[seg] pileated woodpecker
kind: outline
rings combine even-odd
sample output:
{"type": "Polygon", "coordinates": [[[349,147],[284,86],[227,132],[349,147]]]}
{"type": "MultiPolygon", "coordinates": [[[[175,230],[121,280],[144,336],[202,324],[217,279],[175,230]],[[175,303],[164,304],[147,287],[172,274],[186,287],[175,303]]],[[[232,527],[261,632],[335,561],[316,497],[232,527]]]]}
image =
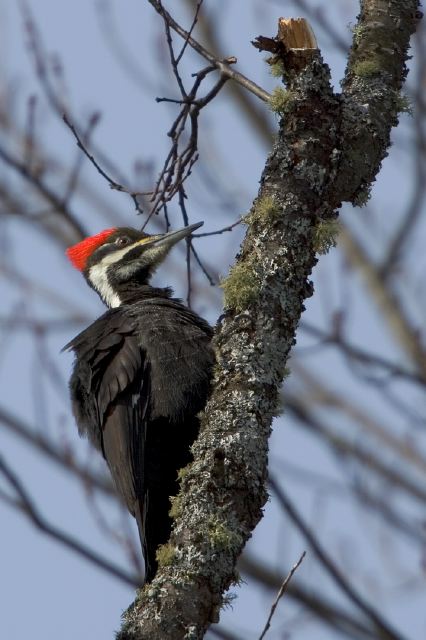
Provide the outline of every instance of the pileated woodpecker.
{"type": "Polygon", "coordinates": [[[177,471],[191,461],[190,447],[197,435],[199,427],[198,412],[203,409],[208,396],[214,358],[211,344],[212,330],[207,322],[174,298],[169,288],[153,288],[148,284],[152,273],[176,242],[187,236],[203,223],[197,223],[175,232],[151,236],[131,228],[112,228],[86,239],[66,251],[73,265],[82,272],[87,282],[110,309],[63,348],[75,351],[75,361],[70,386],[73,409],[80,434],[85,435],[106,459],[118,492],[137,521],[145,563],[145,581],[152,581],[157,568],[156,553],[158,546],[167,542],[171,531],[170,498],[178,492],[177,471]]]}

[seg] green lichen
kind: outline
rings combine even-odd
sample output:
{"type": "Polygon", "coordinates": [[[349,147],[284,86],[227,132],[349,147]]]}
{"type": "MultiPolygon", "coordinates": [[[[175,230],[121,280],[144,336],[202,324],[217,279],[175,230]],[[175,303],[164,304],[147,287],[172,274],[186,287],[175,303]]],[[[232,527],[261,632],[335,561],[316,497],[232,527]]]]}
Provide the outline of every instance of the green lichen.
{"type": "Polygon", "coordinates": [[[213,367],[213,379],[220,379],[223,373],[222,368],[222,367],[217,359],[213,367]]]}
{"type": "Polygon", "coordinates": [[[215,516],[212,516],[207,523],[207,536],[211,546],[216,550],[228,550],[239,545],[241,540],[239,534],[231,530],[225,523],[215,516]]]}
{"type": "Polygon", "coordinates": [[[176,552],[175,547],[170,543],[166,543],[166,544],[159,546],[156,552],[156,558],[159,566],[170,566],[175,558],[176,552]]]}
{"type": "Polygon", "coordinates": [[[282,394],[280,394],[277,399],[276,402],[275,406],[273,410],[272,415],[273,418],[277,418],[283,415],[285,411],[285,407],[284,398],[282,394]]]}
{"type": "Polygon", "coordinates": [[[177,474],[178,478],[178,481],[182,482],[188,474],[190,471],[192,464],[193,463],[189,463],[189,464],[182,468],[178,470],[177,474]]]}
{"type": "Polygon", "coordinates": [[[317,254],[327,254],[330,248],[336,246],[336,239],[340,229],[339,221],[334,220],[330,220],[326,221],[320,221],[313,230],[313,245],[317,254]]]}
{"type": "Polygon", "coordinates": [[[371,185],[362,185],[356,192],[354,196],[351,201],[354,206],[361,207],[366,206],[371,197],[371,185]]]}
{"type": "Polygon", "coordinates": [[[221,609],[225,609],[232,608],[234,602],[237,597],[237,593],[228,593],[223,596],[222,600],[221,609]]]}
{"type": "Polygon", "coordinates": [[[349,29],[352,31],[354,44],[358,46],[362,38],[365,34],[367,30],[365,26],[366,25],[353,25],[349,24],[349,29]]]}
{"type": "Polygon", "coordinates": [[[363,60],[356,62],[353,66],[353,72],[356,76],[363,77],[370,77],[379,73],[382,69],[379,58],[373,58],[368,60],[363,60]]]}
{"type": "Polygon", "coordinates": [[[276,60],[276,58],[273,62],[269,62],[270,67],[269,69],[270,73],[273,77],[278,78],[282,77],[284,74],[284,66],[282,60],[276,60]]]}
{"type": "Polygon", "coordinates": [[[236,264],[232,267],[228,276],[222,280],[220,285],[223,289],[224,293],[224,307],[234,309],[238,312],[245,310],[249,304],[257,298],[260,288],[259,278],[254,270],[252,261],[246,260],[236,264]]]}
{"type": "Polygon", "coordinates": [[[285,113],[293,100],[295,96],[294,92],[287,90],[280,86],[278,86],[273,90],[271,95],[269,99],[269,105],[272,111],[279,114],[285,113]]]}
{"type": "MultiPolygon", "coordinates": [[[[136,610],[136,600],[130,604],[121,614],[120,618],[124,621],[130,617],[132,616],[132,615],[136,610]]],[[[141,589],[137,589],[136,594],[139,597],[142,591],[141,589]]]]}
{"type": "Polygon", "coordinates": [[[181,515],[182,511],[182,500],[179,495],[170,498],[171,503],[171,507],[169,511],[169,515],[172,519],[176,519],[181,515]]]}
{"type": "Polygon", "coordinates": [[[279,218],[281,213],[280,209],[277,205],[273,197],[265,195],[261,197],[257,198],[249,214],[244,217],[243,220],[246,224],[251,224],[256,222],[260,222],[268,224],[279,218]]]}
{"type": "Polygon", "coordinates": [[[406,113],[412,116],[413,114],[413,107],[409,97],[403,93],[397,92],[395,102],[396,110],[400,113],[406,113]]]}
{"type": "Polygon", "coordinates": [[[244,581],[241,575],[237,569],[234,569],[233,576],[231,582],[232,585],[237,586],[242,586],[242,585],[244,581]]]}

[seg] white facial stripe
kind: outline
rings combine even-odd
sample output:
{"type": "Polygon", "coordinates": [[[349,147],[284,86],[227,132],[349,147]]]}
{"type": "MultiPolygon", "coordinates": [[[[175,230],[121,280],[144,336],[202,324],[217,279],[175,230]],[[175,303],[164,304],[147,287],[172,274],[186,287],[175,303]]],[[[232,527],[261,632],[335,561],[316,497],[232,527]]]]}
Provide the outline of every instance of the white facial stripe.
{"type": "MultiPolygon", "coordinates": [[[[91,267],[88,274],[88,278],[93,286],[97,291],[102,299],[108,307],[113,308],[121,305],[121,299],[108,282],[107,275],[108,268],[112,265],[120,261],[123,257],[140,243],[138,242],[132,244],[105,256],[98,264],[91,267]]],[[[132,276],[135,271],[143,267],[145,264],[150,266],[152,272],[156,264],[162,261],[172,246],[163,245],[159,246],[153,245],[152,247],[148,247],[145,253],[141,255],[138,259],[128,264],[124,264],[119,268],[118,275],[124,280],[132,276]]]]}
{"type": "Polygon", "coordinates": [[[102,299],[108,307],[113,308],[120,306],[121,300],[117,294],[113,290],[107,279],[107,271],[109,266],[122,259],[125,254],[134,248],[135,245],[133,244],[106,256],[96,265],[92,266],[89,271],[88,277],[93,286],[97,291],[102,299]]]}
{"type": "Polygon", "coordinates": [[[100,264],[92,266],[89,271],[88,277],[93,286],[97,291],[102,299],[108,307],[113,308],[120,306],[121,301],[118,295],[114,292],[107,279],[106,270],[108,268],[101,263],[100,264]]]}

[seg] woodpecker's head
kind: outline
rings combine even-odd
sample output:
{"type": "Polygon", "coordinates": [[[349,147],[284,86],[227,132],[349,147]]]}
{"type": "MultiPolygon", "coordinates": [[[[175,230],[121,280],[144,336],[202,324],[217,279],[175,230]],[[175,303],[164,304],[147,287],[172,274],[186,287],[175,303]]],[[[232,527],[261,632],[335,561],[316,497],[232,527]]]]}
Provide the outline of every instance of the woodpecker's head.
{"type": "Polygon", "coordinates": [[[67,249],[66,253],[74,267],[81,271],[91,287],[94,288],[108,307],[118,307],[123,300],[123,296],[129,295],[134,287],[147,284],[155,269],[164,259],[175,243],[189,235],[204,223],[200,222],[186,227],[177,231],[159,235],[149,235],[143,232],[127,227],[107,229],[96,235],[90,237],[67,249]]]}

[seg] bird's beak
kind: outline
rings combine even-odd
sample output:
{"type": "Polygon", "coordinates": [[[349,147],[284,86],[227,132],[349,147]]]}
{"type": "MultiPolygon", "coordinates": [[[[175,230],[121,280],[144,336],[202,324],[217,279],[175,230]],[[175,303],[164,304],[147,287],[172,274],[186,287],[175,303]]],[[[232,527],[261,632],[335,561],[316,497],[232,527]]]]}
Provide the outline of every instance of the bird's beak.
{"type": "Polygon", "coordinates": [[[155,235],[149,238],[146,238],[137,242],[136,244],[142,244],[145,246],[150,246],[155,245],[156,247],[165,246],[169,248],[175,244],[182,239],[188,236],[195,230],[202,226],[204,223],[203,221],[187,226],[179,230],[160,235],[155,235]]]}

